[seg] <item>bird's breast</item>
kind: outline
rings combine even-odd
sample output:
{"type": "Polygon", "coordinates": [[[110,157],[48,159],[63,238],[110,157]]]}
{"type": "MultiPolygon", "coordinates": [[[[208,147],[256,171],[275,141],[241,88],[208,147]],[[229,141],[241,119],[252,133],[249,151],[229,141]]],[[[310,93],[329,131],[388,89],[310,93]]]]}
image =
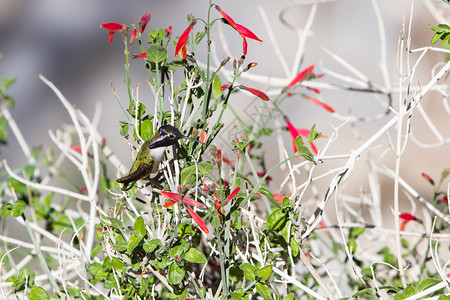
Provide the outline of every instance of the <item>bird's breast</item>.
{"type": "Polygon", "coordinates": [[[159,162],[162,160],[162,157],[165,151],[166,147],[158,147],[160,148],[151,149],[150,154],[151,157],[154,161],[159,162]]]}

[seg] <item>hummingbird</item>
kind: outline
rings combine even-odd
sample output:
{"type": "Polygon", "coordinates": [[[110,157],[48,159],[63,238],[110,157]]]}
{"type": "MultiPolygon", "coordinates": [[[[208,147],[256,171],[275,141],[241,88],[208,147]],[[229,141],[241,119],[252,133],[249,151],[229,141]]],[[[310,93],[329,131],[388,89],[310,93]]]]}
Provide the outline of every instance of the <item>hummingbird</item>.
{"type": "Polygon", "coordinates": [[[166,147],[173,145],[180,139],[189,139],[198,142],[199,141],[184,135],[175,127],[171,125],[162,125],[150,140],[145,141],[139,150],[135,160],[127,176],[116,179],[116,182],[124,184],[121,190],[126,191],[132,188],[137,181],[141,179],[149,179],[150,174],[157,172],[159,164],[162,160],[166,147]]]}

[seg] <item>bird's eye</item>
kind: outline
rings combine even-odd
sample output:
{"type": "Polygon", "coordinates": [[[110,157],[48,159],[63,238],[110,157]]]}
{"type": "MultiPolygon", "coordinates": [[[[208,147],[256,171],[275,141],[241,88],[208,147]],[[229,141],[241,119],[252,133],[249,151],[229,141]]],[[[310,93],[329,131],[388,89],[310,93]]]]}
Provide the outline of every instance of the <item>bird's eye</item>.
{"type": "Polygon", "coordinates": [[[171,139],[174,139],[175,137],[175,135],[171,133],[170,135],[169,135],[171,139]]]}

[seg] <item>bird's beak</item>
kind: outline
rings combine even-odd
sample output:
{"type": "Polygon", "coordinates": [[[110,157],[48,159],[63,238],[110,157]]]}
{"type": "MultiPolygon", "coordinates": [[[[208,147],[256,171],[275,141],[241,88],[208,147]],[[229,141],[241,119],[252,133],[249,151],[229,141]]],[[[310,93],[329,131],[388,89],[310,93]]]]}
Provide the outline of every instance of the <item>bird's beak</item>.
{"type": "Polygon", "coordinates": [[[188,139],[194,141],[198,143],[203,143],[201,142],[200,141],[187,136],[182,137],[185,139],[188,139]]]}

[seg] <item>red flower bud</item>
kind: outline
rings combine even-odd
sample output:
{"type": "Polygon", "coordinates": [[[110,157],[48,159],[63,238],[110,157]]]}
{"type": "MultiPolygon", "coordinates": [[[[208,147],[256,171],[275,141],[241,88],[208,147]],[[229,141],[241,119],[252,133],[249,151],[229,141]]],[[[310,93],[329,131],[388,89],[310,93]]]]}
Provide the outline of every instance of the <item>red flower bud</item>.
{"type": "Polygon", "coordinates": [[[169,28],[165,28],[165,36],[168,38],[170,38],[172,33],[172,26],[167,27],[169,28]]]}
{"type": "Polygon", "coordinates": [[[134,43],[134,41],[137,33],[137,29],[135,28],[132,32],[129,44],[130,48],[134,43]]]}
{"type": "Polygon", "coordinates": [[[424,178],[432,185],[434,185],[434,181],[428,174],[424,173],[421,174],[423,178],[424,178]]]}
{"type": "Polygon", "coordinates": [[[74,145],[72,145],[71,148],[75,151],[81,154],[82,152],[81,147],[74,145]]]}
{"type": "Polygon", "coordinates": [[[139,23],[140,34],[141,33],[142,34],[151,18],[151,15],[149,13],[145,13],[147,14],[144,14],[139,23]]]}
{"type": "Polygon", "coordinates": [[[147,53],[145,52],[135,55],[131,55],[132,60],[133,59],[138,58],[146,58],[147,53]]]}
{"type": "Polygon", "coordinates": [[[220,88],[221,91],[223,91],[227,89],[231,86],[231,83],[227,83],[223,84],[220,88]]]}
{"type": "Polygon", "coordinates": [[[265,101],[268,101],[269,99],[269,97],[264,93],[263,92],[253,88],[246,87],[241,85],[239,88],[243,89],[251,93],[256,96],[265,101]]]}

